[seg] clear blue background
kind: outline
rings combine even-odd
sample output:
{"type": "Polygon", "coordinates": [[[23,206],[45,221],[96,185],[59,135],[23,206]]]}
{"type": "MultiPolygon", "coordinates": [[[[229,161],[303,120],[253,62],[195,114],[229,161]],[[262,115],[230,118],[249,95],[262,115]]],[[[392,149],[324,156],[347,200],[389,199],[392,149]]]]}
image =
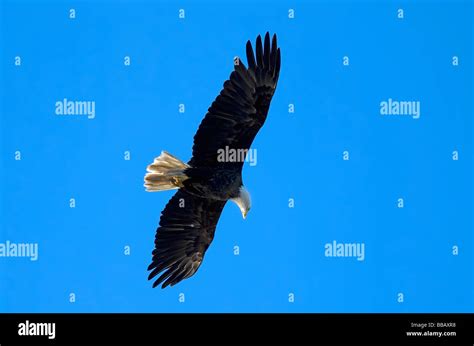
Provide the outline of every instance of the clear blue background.
{"type": "Polygon", "coordinates": [[[473,241],[472,3],[467,1],[406,2],[296,1],[171,2],[1,1],[0,242],[38,242],[40,256],[35,263],[26,258],[0,258],[0,312],[474,312],[473,241]],[[146,166],[164,149],[187,161],[190,157],[193,136],[204,114],[230,74],[234,55],[244,56],[246,41],[268,31],[277,33],[282,52],[282,71],[267,121],[253,144],[259,153],[256,167],[244,166],[244,182],[252,194],[253,208],[245,221],[235,205],[228,203],[219,222],[216,236],[197,275],[170,289],[152,289],[146,275],[160,213],[173,192],[146,193],[142,185],[146,166]],[[421,119],[380,116],[378,103],[388,99],[421,101],[421,119]],[[96,118],[55,116],[55,102],[64,99],[96,102],[96,118]],[[366,243],[365,259],[324,257],[324,244],[334,241],[366,243]],[[396,208],[400,196],[405,199],[405,209],[396,208]],[[350,161],[342,161],[342,151],[350,151],[350,161]],[[186,19],[177,18],[180,7],[186,10],[186,19]],[[187,106],[184,115],[177,112],[180,102],[187,106]],[[452,150],[459,150],[459,161],[452,161],[452,150]],[[405,19],[396,18],[399,7],[404,9],[405,19]],[[21,56],[22,66],[14,66],[14,56],[21,56]],[[76,9],[76,19],[69,19],[69,8],[76,9]],[[69,208],[69,198],[76,198],[76,209],[69,208]],[[123,66],[126,55],[131,56],[131,67],[123,66]],[[452,66],[453,55],[459,56],[459,67],[452,66]],[[342,56],[350,57],[350,66],[342,65],[342,56]],[[22,161],[13,160],[16,150],[21,151],[22,161]],[[295,104],[295,114],[288,114],[288,104],[295,104]],[[295,198],[295,208],[288,208],[288,198],[295,198]],[[233,246],[240,246],[240,256],[233,256],[233,246]],[[69,293],[76,293],[76,303],[69,303],[69,293]],[[295,19],[288,19],[289,8],[295,9],[295,19]],[[131,161],[124,161],[125,150],[131,151],[131,161]],[[453,245],[459,246],[459,256],[452,256],[453,245]],[[131,256],[123,255],[126,245],[131,246],[131,256]],[[404,303],[397,302],[397,293],[404,293],[404,303]],[[295,303],[288,302],[288,293],[295,293],[295,303]],[[178,294],[185,293],[185,303],[178,302],[178,294]]]}

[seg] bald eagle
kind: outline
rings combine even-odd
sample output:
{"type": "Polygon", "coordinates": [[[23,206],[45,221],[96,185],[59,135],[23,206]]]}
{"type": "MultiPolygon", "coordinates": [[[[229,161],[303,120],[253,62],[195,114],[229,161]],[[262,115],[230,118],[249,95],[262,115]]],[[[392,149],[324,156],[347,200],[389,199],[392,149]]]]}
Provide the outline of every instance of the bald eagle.
{"type": "Polygon", "coordinates": [[[147,168],[144,187],[149,192],[178,189],[162,212],[155,239],[155,247],[152,253],[152,262],[148,268],[150,280],[161,274],[153,283],[154,288],[162,283],[162,288],[172,286],[196,273],[203,260],[205,253],[213,239],[217,223],[224,207],[229,199],[236,203],[245,219],[251,207],[250,196],[242,181],[242,160],[229,162],[219,157],[218,152],[224,148],[248,151],[256,135],[266,120],[270,104],[278,82],[280,67],[280,50],[277,46],[277,38],[274,34],[271,42],[267,31],[263,45],[260,35],[256,40],[256,56],[249,40],[246,45],[248,69],[237,57],[234,62],[234,70],[204,117],[194,138],[191,160],[187,163],[164,151],[147,168]]]}

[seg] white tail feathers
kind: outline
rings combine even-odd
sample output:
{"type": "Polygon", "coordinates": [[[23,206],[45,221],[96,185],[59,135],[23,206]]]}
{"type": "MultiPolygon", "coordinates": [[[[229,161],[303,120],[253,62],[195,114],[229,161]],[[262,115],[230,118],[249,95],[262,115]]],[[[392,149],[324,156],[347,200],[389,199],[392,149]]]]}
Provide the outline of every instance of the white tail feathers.
{"type": "Polygon", "coordinates": [[[146,191],[151,192],[177,189],[182,186],[182,182],[188,178],[183,171],[189,167],[187,164],[165,151],[162,151],[161,155],[154,160],[154,162],[147,167],[147,172],[144,179],[146,191]]]}

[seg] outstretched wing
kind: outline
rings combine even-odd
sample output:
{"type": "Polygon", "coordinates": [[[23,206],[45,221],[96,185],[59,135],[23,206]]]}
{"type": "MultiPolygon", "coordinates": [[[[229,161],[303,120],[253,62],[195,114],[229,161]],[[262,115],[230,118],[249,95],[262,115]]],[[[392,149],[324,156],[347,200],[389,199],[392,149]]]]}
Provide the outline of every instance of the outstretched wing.
{"type": "Polygon", "coordinates": [[[154,282],[153,288],[164,282],[162,288],[175,284],[193,275],[198,269],[203,260],[204,254],[212,241],[217,223],[226,202],[196,197],[180,189],[170,200],[162,213],[155,239],[155,248],[152,253],[152,262],[147,269],[152,271],[147,279],[151,280],[161,272],[161,276],[154,282]]]}
{"type": "MultiPolygon", "coordinates": [[[[269,32],[266,33],[263,47],[260,35],[256,41],[256,58],[249,40],[247,43],[246,52],[249,67],[247,69],[240,60],[235,65],[229,79],[224,83],[224,87],[209,109],[194,138],[193,155],[189,163],[193,167],[208,166],[216,166],[220,164],[218,155],[220,150],[232,149],[237,150],[248,150],[256,135],[266,120],[269,106],[277,85],[280,68],[280,50],[277,46],[277,38],[274,34],[271,46],[269,32]]],[[[243,162],[239,162],[242,167],[243,162]]]]}

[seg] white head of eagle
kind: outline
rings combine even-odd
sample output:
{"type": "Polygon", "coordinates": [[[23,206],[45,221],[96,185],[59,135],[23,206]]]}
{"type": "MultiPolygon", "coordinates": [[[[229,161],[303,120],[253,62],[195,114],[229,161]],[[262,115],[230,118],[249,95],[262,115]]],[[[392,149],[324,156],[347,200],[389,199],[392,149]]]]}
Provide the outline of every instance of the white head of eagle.
{"type": "Polygon", "coordinates": [[[237,204],[242,214],[243,219],[245,219],[247,215],[251,208],[251,200],[250,195],[247,189],[242,185],[240,188],[238,197],[234,198],[231,198],[232,201],[237,204]]]}

